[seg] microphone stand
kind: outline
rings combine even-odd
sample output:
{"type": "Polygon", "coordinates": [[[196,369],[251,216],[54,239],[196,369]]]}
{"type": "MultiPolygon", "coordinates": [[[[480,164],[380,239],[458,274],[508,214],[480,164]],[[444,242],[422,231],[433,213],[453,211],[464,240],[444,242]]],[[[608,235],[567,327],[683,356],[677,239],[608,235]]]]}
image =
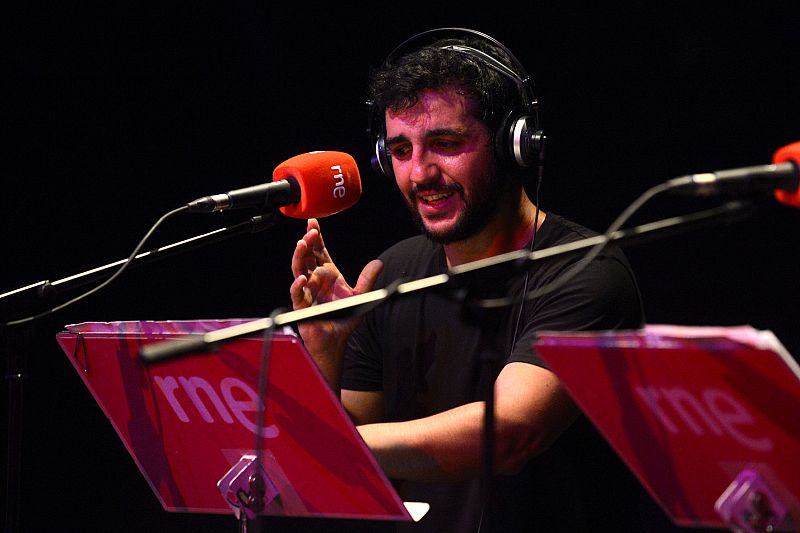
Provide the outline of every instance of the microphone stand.
{"type": "MultiPolygon", "coordinates": [[[[139,354],[145,364],[154,363],[185,355],[209,352],[226,342],[249,335],[305,321],[324,318],[331,320],[362,314],[392,297],[403,296],[426,290],[444,290],[464,303],[467,320],[489,317],[488,324],[481,336],[482,392],[485,400],[481,480],[481,492],[485,506],[483,523],[491,525],[494,440],[494,407],[493,368],[499,359],[499,351],[496,345],[497,322],[486,312],[492,308],[509,305],[508,299],[483,300],[485,306],[475,299],[476,276],[480,276],[485,270],[505,265],[517,272],[523,271],[534,262],[564,254],[574,254],[589,248],[610,242],[639,243],[684,232],[689,229],[717,224],[738,222],[751,214],[752,204],[733,201],[718,207],[687,215],[674,217],[613,232],[609,236],[601,235],[533,252],[521,250],[504,254],[454,267],[447,273],[406,282],[399,280],[385,288],[298,310],[276,313],[268,317],[198,335],[193,335],[173,340],[155,342],[142,347],[139,354]]],[[[259,420],[264,421],[263,409],[266,401],[259,402],[259,420]]]]}
{"type": "MultiPolygon", "coordinates": [[[[610,236],[600,235],[532,252],[521,250],[507,253],[453,267],[446,273],[410,281],[400,280],[384,288],[302,309],[284,312],[271,317],[258,319],[201,334],[189,335],[175,339],[156,342],[142,346],[139,354],[145,363],[154,363],[182,356],[213,351],[221,344],[271,328],[291,325],[306,321],[323,319],[336,320],[362,313],[394,296],[404,296],[418,292],[433,289],[452,291],[470,287],[476,275],[480,275],[482,270],[506,265],[520,271],[537,261],[564,254],[574,254],[588,248],[608,242],[638,243],[685,231],[689,228],[721,223],[732,223],[743,219],[751,214],[751,204],[733,201],[721,206],[692,214],[674,217],[617,231],[610,236]]],[[[460,298],[469,303],[462,293],[460,298]]]]}
{"type": "MultiPolygon", "coordinates": [[[[233,226],[219,229],[136,255],[127,268],[132,268],[151,263],[161,259],[228,239],[241,234],[256,233],[267,229],[275,224],[276,217],[274,212],[255,216],[244,222],[239,223],[233,226]]],[[[128,261],[123,259],[54,281],[44,280],[4,293],[0,295],[0,304],[11,297],[15,298],[32,294],[40,298],[48,298],[56,294],[106,278],[111,270],[118,268],[128,261]]]]}
{"type": "MultiPolygon", "coordinates": [[[[21,529],[20,517],[23,411],[23,389],[26,378],[27,356],[25,347],[33,340],[35,331],[31,323],[0,326],[0,347],[7,360],[5,377],[8,387],[7,453],[5,531],[17,531],[21,529]]],[[[272,212],[252,217],[248,220],[226,228],[222,228],[146,252],[136,255],[127,268],[148,264],[161,259],[244,234],[253,234],[267,229],[275,224],[276,214],[272,212]]],[[[124,259],[55,281],[44,280],[1,294],[0,301],[6,309],[19,308],[24,298],[28,299],[27,303],[29,307],[36,301],[46,301],[55,294],[108,277],[112,271],[128,261],[124,259]]]]}

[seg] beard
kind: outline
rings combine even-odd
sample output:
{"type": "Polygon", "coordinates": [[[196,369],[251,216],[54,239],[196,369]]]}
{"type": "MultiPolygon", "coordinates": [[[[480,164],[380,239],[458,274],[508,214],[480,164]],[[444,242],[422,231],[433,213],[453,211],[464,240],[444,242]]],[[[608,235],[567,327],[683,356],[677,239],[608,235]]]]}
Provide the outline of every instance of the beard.
{"type": "Polygon", "coordinates": [[[495,171],[490,174],[486,175],[476,183],[468,201],[465,195],[463,186],[459,184],[452,184],[442,189],[435,189],[442,192],[451,192],[460,196],[464,205],[463,209],[453,226],[443,231],[434,231],[429,228],[416,208],[416,196],[425,189],[414,188],[410,193],[406,203],[415,224],[422,233],[432,241],[441,244],[447,244],[465,240],[475,235],[481,230],[486,227],[499,210],[501,197],[504,189],[504,181],[495,171]]]}

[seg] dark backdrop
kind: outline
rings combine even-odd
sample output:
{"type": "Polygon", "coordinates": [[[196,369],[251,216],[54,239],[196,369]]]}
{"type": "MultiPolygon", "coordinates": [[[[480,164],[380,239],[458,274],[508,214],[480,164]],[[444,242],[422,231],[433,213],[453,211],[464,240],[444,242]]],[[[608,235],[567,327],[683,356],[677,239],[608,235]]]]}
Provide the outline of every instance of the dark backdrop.
{"type": "MultiPolygon", "coordinates": [[[[364,193],[356,207],[323,221],[327,244],[350,279],[388,244],[413,232],[393,185],[371,171],[365,133],[364,87],[369,67],[377,65],[396,44],[420,31],[443,26],[471,27],[492,35],[510,48],[533,75],[542,104],[542,120],[549,139],[541,206],[601,231],[645,189],[685,173],[769,163],[775,149],[799,139],[797,10],[774,3],[641,3],[530,2],[514,8],[497,4],[463,13],[464,7],[390,4],[362,8],[252,2],[165,2],[17,3],[4,11],[2,128],[4,133],[1,292],[46,279],[56,280],[125,257],[161,215],[197,197],[270,180],[273,167],[289,157],[310,150],[330,149],[353,153],[361,169],[364,193]]],[[[24,419],[23,515],[31,530],[134,531],[234,530],[232,518],[165,513],[53,338],[64,324],[100,320],[260,317],[288,304],[289,257],[305,222],[280,216],[274,228],[130,271],[101,292],[38,323],[14,353],[28,356],[24,419]]],[[[796,255],[799,212],[766,196],[749,219],[626,248],[638,274],[649,322],[697,325],[749,325],[774,331],[792,353],[800,353],[796,255]]],[[[180,215],[166,221],[150,243],[165,244],[241,220],[241,212],[216,216],[180,215]]],[[[699,201],[669,197],[649,203],[631,222],[645,222],[697,209],[699,201]]],[[[30,311],[20,301],[4,311],[6,320],[30,311]]]]}

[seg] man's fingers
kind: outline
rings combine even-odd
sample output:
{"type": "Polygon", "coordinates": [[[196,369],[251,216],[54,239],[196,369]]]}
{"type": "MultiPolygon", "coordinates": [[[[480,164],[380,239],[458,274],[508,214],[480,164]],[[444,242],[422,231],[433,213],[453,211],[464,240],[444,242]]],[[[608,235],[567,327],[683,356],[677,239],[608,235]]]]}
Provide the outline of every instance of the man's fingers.
{"type": "Polygon", "coordinates": [[[327,250],[317,219],[308,219],[307,232],[304,238],[312,251],[319,265],[329,262],[333,262],[327,250]]]}
{"type": "Polygon", "coordinates": [[[307,287],[308,279],[303,275],[298,275],[290,287],[290,295],[294,309],[298,309],[308,307],[312,303],[309,297],[307,287]]]}
{"type": "Polygon", "coordinates": [[[315,265],[310,267],[308,266],[309,258],[313,261],[313,255],[309,254],[308,246],[305,240],[301,239],[296,243],[296,247],[293,253],[291,267],[293,276],[296,278],[301,275],[306,275],[313,269],[315,265]]]}

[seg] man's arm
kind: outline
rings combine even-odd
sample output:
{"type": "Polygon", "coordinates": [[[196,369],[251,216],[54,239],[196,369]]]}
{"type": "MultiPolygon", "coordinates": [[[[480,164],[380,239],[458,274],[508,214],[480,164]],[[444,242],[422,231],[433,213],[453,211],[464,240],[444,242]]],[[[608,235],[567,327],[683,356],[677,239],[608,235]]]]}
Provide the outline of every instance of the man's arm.
{"type": "MultiPolygon", "coordinates": [[[[388,476],[395,479],[440,480],[473,478],[480,474],[482,462],[484,402],[473,402],[425,418],[403,422],[385,423],[367,423],[357,428],[388,476]]],[[[527,363],[513,362],[506,365],[495,382],[495,470],[499,473],[512,473],[523,467],[525,462],[547,448],[578,417],[579,411],[552,371],[527,363]]],[[[346,409],[353,414],[357,424],[376,419],[382,415],[380,393],[370,393],[343,391],[342,399],[346,409]]]]}

